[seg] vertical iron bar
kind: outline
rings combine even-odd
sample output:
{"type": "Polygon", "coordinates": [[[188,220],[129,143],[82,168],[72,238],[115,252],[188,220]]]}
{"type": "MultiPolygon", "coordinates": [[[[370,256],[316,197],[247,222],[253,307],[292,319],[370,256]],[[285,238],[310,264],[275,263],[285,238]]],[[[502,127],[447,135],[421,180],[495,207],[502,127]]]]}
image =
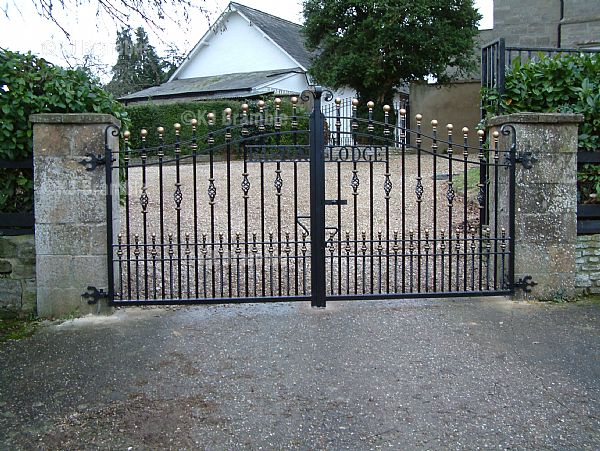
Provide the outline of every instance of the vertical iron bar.
{"type": "MultiPolygon", "coordinates": [[[[165,241],[164,218],[164,172],[163,174],[164,145],[163,136],[164,128],[159,126],[157,130],[158,132],[159,146],[158,150],[159,168],[159,212],[161,248],[161,290],[162,298],[164,299],[166,295],[165,272],[165,241]]],[[[146,130],[142,130],[142,139],[144,139],[147,134],[146,130]]]]}
{"type": "MultiPolygon", "coordinates": [[[[126,228],[126,246],[127,268],[127,291],[128,299],[132,300],[131,283],[131,248],[130,217],[129,172],[130,150],[128,139],[126,139],[125,142],[124,163],[125,167],[124,175],[125,183],[125,197],[124,202],[125,206],[126,228]]],[[[147,132],[144,128],[141,131],[142,140],[144,140],[147,132]]],[[[112,210],[112,204],[111,206],[111,212],[112,210]]]]}
{"type": "Polygon", "coordinates": [[[422,149],[421,126],[422,115],[418,113],[415,117],[416,121],[416,136],[417,158],[417,182],[415,190],[417,205],[417,292],[421,292],[421,265],[422,261],[421,252],[421,242],[422,236],[421,232],[422,222],[421,216],[422,212],[422,197],[423,193],[422,176],[422,149]]]}
{"type": "Polygon", "coordinates": [[[210,244],[211,277],[212,297],[216,298],[216,282],[215,253],[215,204],[216,188],[214,184],[214,137],[212,129],[214,124],[215,117],[214,113],[208,113],[208,132],[207,143],[209,147],[209,182],[208,191],[210,210],[210,221],[211,225],[210,236],[211,237],[210,244]]]}
{"type": "Polygon", "coordinates": [[[467,255],[468,219],[468,160],[469,152],[468,143],[468,135],[469,129],[464,126],[462,130],[463,134],[463,171],[464,175],[463,186],[463,241],[464,239],[463,248],[464,252],[463,265],[463,291],[466,291],[467,287],[467,255]]]}
{"type": "Polygon", "coordinates": [[[231,142],[232,138],[231,127],[231,117],[232,111],[229,107],[224,110],[226,126],[225,131],[226,153],[226,163],[227,167],[226,171],[227,211],[227,247],[228,277],[228,287],[229,296],[233,298],[232,291],[233,287],[232,278],[232,263],[231,263],[233,240],[232,228],[231,195],[231,142]]]}
{"type": "Polygon", "coordinates": [[[176,138],[175,139],[176,178],[175,191],[174,197],[176,213],[177,239],[178,272],[178,295],[180,299],[182,296],[182,250],[181,227],[181,205],[182,199],[180,169],[180,155],[181,151],[180,146],[180,131],[181,125],[178,123],[174,124],[176,138]]]}
{"type": "MultiPolygon", "coordinates": [[[[119,129],[113,125],[109,125],[105,130],[105,164],[106,194],[107,239],[107,244],[108,284],[108,299],[109,303],[115,300],[114,250],[113,209],[112,182],[113,160],[113,152],[108,143],[109,137],[109,133],[113,136],[118,137],[119,129]]],[[[121,299],[122,297],[122,265],[121,234],[119,233],[119,266],[119,276],[121,283],[121,299]]],[[[116,152],[115,161],[118,168],[119,163],[119,154],[116,152]]]]}
{"type": "Polygon", "coordinates": [[[452,124],[447,124],[448,138],[448,148],[447,152],[448,156],[448,167],[449,173],[448,190],[446,195],[448,202],[448,269],[448,289],[452,292],[452,240],[453,226],[452,222],[453,202],[455,195],[453,177],[453,151],[452,132],[453,128],[452,124]]]}
{"type": "Polygon", "coordinates": [[[314,108],[310,118],[311,122],[310,145],[310,182],[311,192],[310,196],[311,222],[310,227],[311,233],[311,306],[324,308],[326,306],[325,253],[325,184],[324,143],[324,118],[321,108],[322,87],[316,86],[313,91],[314,99],[314,108]]]}
{"type": "Polygon", "coordinates": [[[199,298],[199,252],[198,247],[199,243],[198,228],[198,203],[197,180],[197,154],[198,150],[197,139],[197,125],[198,121],[195,118],[191,120],[192,132],[191,149],[192,153],[193,175],[193,201],[194,233],[194,252],[195,260],[194,264],[195,286],[195,296],[199,298]]]}
{"type": "Polygon", "coordinates": [[[433,272],[432,276],[433,282],[433,291],[437,291],[437,234],[438,236],[437,227],[437,198],[438,194],[437,189],[437,152],[438,148],[437,137],[437,129],[438,121],[434,119],[431,121],[432,131],[432,143],[431,145],[433,157],[433,209],[432,213],[433,223],[433,249],[432,247],[433,272]]]}

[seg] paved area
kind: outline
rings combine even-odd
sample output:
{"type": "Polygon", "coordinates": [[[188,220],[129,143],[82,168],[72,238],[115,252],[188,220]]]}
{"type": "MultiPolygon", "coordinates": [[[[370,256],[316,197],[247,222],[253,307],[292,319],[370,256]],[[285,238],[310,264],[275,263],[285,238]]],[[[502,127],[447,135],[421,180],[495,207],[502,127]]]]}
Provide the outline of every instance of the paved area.
{"type": "Polygon", "coordinates": [[[438,300],[338,303],[323,311],[310,309],[306,304],[203,306],[179,309],[123,309],[108,318],[74,320],[44,328],[31,338],[0,344],[0,449],[380,449],[600,449],[600,303],[557,305],[518,303],[499,298],[480,300],[438,300]]]}

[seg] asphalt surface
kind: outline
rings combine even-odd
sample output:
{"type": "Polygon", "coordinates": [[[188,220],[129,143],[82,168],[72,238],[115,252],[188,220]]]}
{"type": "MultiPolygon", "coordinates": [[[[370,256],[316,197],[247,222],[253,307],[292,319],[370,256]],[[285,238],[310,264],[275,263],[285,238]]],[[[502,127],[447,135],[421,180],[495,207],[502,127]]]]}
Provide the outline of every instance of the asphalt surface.
{"type": "Polygon", "coordinates": [[[44,327],[28,339],[0,344],[0,449],[335,449],[600,449],[600,303],[585,302],[565,305],[517,303],[501,298],[478,300],[435,300],[338,303],[317,311],[304,304],[202,306],[178,309],[125,309],[109,317],[81,319],[44,327]]]}

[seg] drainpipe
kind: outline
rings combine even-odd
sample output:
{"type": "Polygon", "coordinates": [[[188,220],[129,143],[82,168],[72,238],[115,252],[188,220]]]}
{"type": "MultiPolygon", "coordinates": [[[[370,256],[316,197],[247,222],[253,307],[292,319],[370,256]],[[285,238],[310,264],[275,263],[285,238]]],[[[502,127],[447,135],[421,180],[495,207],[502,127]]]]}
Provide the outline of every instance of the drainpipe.
{"type": "Polygon", "coordinates": [[[561,48],[561,38],[562,26],[562,22],[564,18],[564,0],[560,0],[560,17],[557,29],[557,48],[561,48]]]}

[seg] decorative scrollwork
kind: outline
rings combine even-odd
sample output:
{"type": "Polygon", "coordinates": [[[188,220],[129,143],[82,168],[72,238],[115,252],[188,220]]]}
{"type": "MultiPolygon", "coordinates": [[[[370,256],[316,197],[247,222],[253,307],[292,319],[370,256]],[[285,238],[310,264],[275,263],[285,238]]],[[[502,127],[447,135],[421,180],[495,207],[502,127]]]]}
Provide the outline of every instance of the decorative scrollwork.
{"type": "Polygon", "coordinates": [[[281,169],[278,169],[274,172],[276,172],[276,177],[274,183],[274,185],[277,191],[277,195],[280,196],[281,194],[281,190],[283,186],[283,181],[281,175],[281,169]]]}
{"type": "Polygon", "coordinates": [[[455,197],[455,193],[452,182],[450,182],[448,188],[448,190],[446,194],[446,197],[448,201],[449,206],[451,206],[455,197]]]}
{"type": "Polygon", "coordinates": [[[248,178],[249,173],[243,173],[243,179],[241,185],[244,195],[243,196],[244,198],[248,198],[248,193],[251,186],[250,182],[248,178]]]}
{"type": "Polygon", "coordinates": [[[142,213],[147,213],[147,207],[149,202],[149,198],[147,194],[147,188],[144,186],[142,189],[142,193],[140,197],[140,204],[142,208],[142,213]]]}
{"type": "Polygon", "coordinates": [[[305,102],[307,102],[312,99],[317,100],[321,99],[325,101],[325,102],[329,102],[333,99],[334,95],[331,91],[327,89],[323,89],[322,87],[317,85],[312,89],[304,90],[300,95],[300,99],[305,102]]]}
{"type": "Polygon", "coordinates": [[[215,203],[214,200],[215,199],[217,190],[216,189],[213,178],[209,178],[208,194],[209,198],[209,202],[212,206],[215,203]]]}
{"type": "Polygon", "coordinates": [[[358,172],[356,169],[352,171],[353,173],[353,175],[350,184],[353,190],[353,195],[357,195],[357,191],[359,187],[360,183],[360,181],[357,174],[358,172]]]}
{"type": "Polygon", "coordinates": [[[176,189],[174,193],[174,199],[176,206],[176,210],[180,210],[183,197],[181,189],[181,185],[180,183],[176,183],[176,189]]]}
{"type": "Polygon", "coordinates": [[[384,188],[385,194],[385,198],[388,199],[390,198],[390,194],[393,187],[393,185],[390,178],[390,174],[388,173],[385,174],[384,188]]]}
{"type": "Polygon", "coordinates": [[[422,184],[421,177],[418,177],[417,180],[416,188],[415,189],[415,193],[417,197],[417,201],[420,202],[421,202],[424,191],[424,188],[422,184]]]}

